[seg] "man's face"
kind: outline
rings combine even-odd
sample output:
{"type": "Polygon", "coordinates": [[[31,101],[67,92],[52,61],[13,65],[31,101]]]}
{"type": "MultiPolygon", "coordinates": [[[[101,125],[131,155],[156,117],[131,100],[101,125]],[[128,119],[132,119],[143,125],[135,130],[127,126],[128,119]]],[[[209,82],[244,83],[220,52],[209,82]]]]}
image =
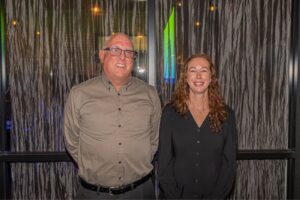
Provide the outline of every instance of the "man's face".
{"type": "MultiPolygon", "coordinates": [[[[112,55],[111,51],[101,50],[99,55],[101,60],[103,64],[103,68],[104,72],[108,78],[108,79],[114,83],[122,83],[122,84],[126,83],[131,76],[131,73],[133,68],[134,58],[127,58],[124,51],[121,52],[121,55],[112,55]]],[[[123,35],[116,35],[108,42],[107,47],[108,48],[118,48],[124,50],[133,50],[133,47],[131,42],[127,36],[123,35]]]]}

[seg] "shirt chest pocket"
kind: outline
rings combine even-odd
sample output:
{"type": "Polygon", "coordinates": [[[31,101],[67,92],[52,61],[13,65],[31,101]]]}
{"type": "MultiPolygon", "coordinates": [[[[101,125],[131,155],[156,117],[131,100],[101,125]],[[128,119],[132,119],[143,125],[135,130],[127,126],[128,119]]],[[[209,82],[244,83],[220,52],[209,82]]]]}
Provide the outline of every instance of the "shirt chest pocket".
{"type": "Polygon", "coordinates": [[[128,129],[130,131],[136,132],[136,131],[140,132],[147,131],[150,129],[151,118],[152,110],[152,106],[148,104],[144,105],[138,105],[126,107],[124,110],[124,119],[125,125],[128,129]]]}
{"type": "Polygon", "coordinates": [[[81,129],[87,134],[96,135],[100,135],[111,134],[115,125],[116,121],[117,110],[113,104],[105,104],[107,105],[97,104],[93,102],[85,104],[83,108],[82,106],[80,115],[80,119],[81,129]]]}

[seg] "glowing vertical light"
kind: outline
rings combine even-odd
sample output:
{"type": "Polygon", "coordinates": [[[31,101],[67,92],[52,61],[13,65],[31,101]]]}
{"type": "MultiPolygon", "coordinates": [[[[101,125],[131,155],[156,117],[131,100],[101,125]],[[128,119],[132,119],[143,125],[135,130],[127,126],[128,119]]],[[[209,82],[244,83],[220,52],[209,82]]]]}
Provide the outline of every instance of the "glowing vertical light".
{"type": "MultiPolygon", "coordinates": [[[[0,34],[1,40],[1,65],[2,69],[5,65],[5,34],[4,30],[5,32],[4,25],[4,11],[1,5],[0,16],[0,32],[1,36],[0,34]]],[[[2,73],[1,73],[2,75],[4,74],[2,73]]],[[[4,70],[3,68],[2,70],[4,70]]]]}
{"type": "MultiPolygon", "coordinates": [[[[0,94],[4,96],[0,97],[0,102],[1,106],[5,106],[0,110],[3,111],[0,115],[5,118],[6,117],[4,113],[6,108],[5,107],[6,103],[4,101],[4,97],[6,89],[6,82],[5,63],[5,20],[5,16],[3,2],[1,2],[0,9],[0,53],[0,62],[1,60],[0,67],[0,94]]],[[[8,119],[5,123],[5,128],[6,130],[10,130],[11,126],[11,121],[9,120],[8,119]]],[[[5,144],[7,144],[7,137],[5,133],[4,133],[0,135],[1,139],[3,139],[2,143],[5,144]]],[[[6,148],[7,145],[3,145],[6,146],[3,148],[6,148]]]]}
{"type": "Polygon", "coordinates": [[[164,31],[164,38],[163,36],[164,44],[164,78],[167,82],[169,78],[169,24],[167,23],[165,28],[164,31]]]}
{"type": "Polygon", "coordinates": [[[174,83],[175,77],[175,64],[176,66],[175,59],[175,9],[173,8],[170,16],[166,25],[164,29],[164,35],[163,39],[164,47],[164,78],[167,83],[174,83]]]}

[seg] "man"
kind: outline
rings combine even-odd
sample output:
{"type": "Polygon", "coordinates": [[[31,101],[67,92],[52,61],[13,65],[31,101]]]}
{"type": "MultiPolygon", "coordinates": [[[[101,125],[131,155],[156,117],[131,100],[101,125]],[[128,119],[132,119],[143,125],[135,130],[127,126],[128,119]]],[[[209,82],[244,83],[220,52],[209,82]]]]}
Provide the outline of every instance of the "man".
{"type": "Polygon", "coordinates": [[[133,49],[133,44],[127,35],[118,33],[111,36],[103,49],[98,53],[103,66],[103,71],[100,76],[89,80],[73,87],[71,90],[65,106],[64,125],[64,137],[67,149],[70,154],[78,166],[79,186],[77,198],[110,199],[148,199],[155,198],[154,189],[151,179],[151,174],[153,167],[151,163],[158,146],[158,139],[159,125],[161,113],[161,106],[160,101],[155,89],[151,86],[131,75],[135,58],[137,54],[133,49]]]}

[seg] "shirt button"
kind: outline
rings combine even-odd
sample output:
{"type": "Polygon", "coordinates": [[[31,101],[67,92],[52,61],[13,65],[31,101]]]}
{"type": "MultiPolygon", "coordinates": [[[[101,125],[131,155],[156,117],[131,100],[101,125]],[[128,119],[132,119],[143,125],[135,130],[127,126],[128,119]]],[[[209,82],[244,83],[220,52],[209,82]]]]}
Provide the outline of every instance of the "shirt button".
{"type": "Polygon", "coordinates": [[[120,128],[121,126],[119,123],[118,127],[120,128]]]}
{"type": "Polygon", "coordinates": [[[117,162],[120,164],[123,162],[121,161],[117,162]]]}
{"type": "Polygon", "coordinates": [[[120,93],[116,94],[119,96],[120,96],[120,93]]]}
{"type": "Polygon", "coordinates": [[[119,177],[119,180],[123,179],[121,178],[123,177],[119,177]]]}
{"type": "Polygon", "coordinates": [[[198,127],[197,132],[200,132],[200,128],[199,129],[198,127]]]}
{"type": "Polygon", "coordinates": [[[196,163],[195,166],[198,167],[199,167],[199,163],[196,163]]]}
{"type": "Polygon", "coordinates": [[[200,181],[197,179],[195,179],[195,183],[198,183],[200,181]]]}
{"type": "Polygon", "coordinates": [[[121,111],[121,108],[118,108],[119,111],[121,111]]]}
{"type": "Polygon", "coordinates": [[[198,152],[196,152],[196,155],[199,156],[201,154],[198,152]]]}
{"type": "Polygon", "coordinates": [[[200,140],[197,140],[197,144],[200,144],[200,140]]]}
{"type": "Polygon", "coordinates": [[[122,145],[122,143],[120,142],[117,144],[122,145]]]}

